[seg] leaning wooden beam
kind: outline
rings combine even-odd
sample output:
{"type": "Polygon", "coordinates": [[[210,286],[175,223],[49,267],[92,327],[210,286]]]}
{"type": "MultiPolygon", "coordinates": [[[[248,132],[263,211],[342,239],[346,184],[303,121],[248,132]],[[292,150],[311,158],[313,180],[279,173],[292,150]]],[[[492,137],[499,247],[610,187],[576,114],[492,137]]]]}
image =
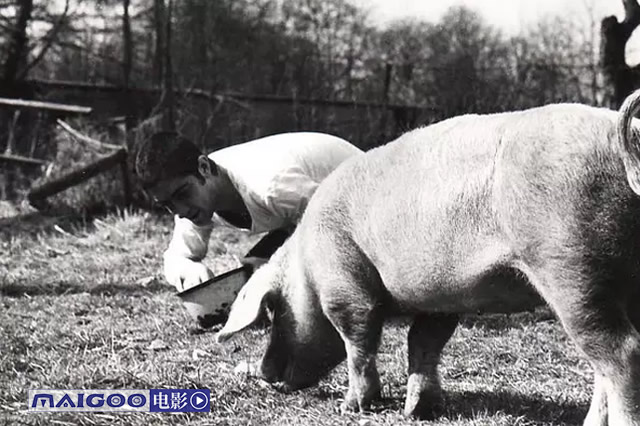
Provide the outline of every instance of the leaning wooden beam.
{"type": "Polygon", "coordinates": [[[61,119],[57,119],[57,124],[70,134],[77,139],[94,147],[100,148],[117,149],[122,149],[122,147],[120,146],[102,142],[85,135],[74,129],[68,124],[61,119]]]}
{"type": "Polygon", "coordinates": [[[19,108],[27,108],[67,113],[88,114],[93,110],[91,108],[82,106],[39,101],[8,98],[0,98],[0,106],[7,106],[19,108]]]}
{"type": "Polygon", "coordinates": [[[46,161],[38,159],[9,154],[0,154],[0,162],[4,162],[15,163],[22,165],[33,166],[41,166],[47,163],[46,161]]]}
{"type": "Polygon", "coordinates": [[[28,195],[28,199],[30,203],[34,203],[87,180],[92,177],[113,167],[126,161],[127,157],[127,152],[124,148],[108,155],[94,162],[75,170],[52,181],[43,184],[37,187],[31,189],[28,195]]]}

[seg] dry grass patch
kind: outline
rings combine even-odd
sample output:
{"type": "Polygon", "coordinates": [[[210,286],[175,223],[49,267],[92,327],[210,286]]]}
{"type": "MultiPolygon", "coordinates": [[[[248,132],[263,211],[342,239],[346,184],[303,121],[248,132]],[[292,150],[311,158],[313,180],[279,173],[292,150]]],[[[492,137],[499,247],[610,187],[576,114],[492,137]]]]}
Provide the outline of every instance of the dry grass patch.
{"type": "MultiPolygon", "coordinates": [[[[161,280],[161,254],[170,239],[172,219],[143,213],[123,212],[89,221],[50,219],[0,226],[0,422],[45,425],[53,424],[110,425],[186,424],[325,425],[346,424],[375,425],[416,424],[401,417],[406,377],[406,324],[398,320],[386,326],[378,362],[383,384],[383,398],[369,414],[340,416],[337,408],[348,383],[344,364],[316,387],[291,394],[278,393],[262,380],[235,374],[232,369],[241,361],[259,359],[268,338],[266,330],[251,330],[223,345],[215,344],[212,331],[199,330],[183,309],[172,288],[161,280]],[[211,414],[148,414],[67,413],[45,414],[25,412],[28,388],[98,389],[151,388],[161,387],[212,389],[211,414]]],[[[591,390],[591,372],[548,311],[508,316],[468,317],[458,329],[444,352],[441,370],[443,385],[447,393],[444,415],[427,425],[536,425],[579,424],[586,412],[591,390]]],[[[256,238],[220,227],[212,236],[223,242],[227,252],[210,253],[206,261],[217,273],[232,268],[256,238]]]]}

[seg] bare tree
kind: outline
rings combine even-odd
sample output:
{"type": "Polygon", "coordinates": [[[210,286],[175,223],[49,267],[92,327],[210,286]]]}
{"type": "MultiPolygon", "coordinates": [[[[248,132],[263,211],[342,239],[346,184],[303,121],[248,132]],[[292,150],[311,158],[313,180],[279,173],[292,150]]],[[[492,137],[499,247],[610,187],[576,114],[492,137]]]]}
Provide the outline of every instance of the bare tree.
{"type": "Polygon", "coordinates": [[[634,30],[640,25],[640,6],[636,0],[623,0],[625,15],[623,21],[619,22],[615,16],[610,16],[603,19],[601,23],[601,40],[600,59],[606,87],[608,92],[604,102],[613,108],[618,108],[628,94],[640,85],[640,66],[630,67],[627,63],[625,57],[625,47],[634,30]]]}
{"type": "Polygon", "coordinates": [[[588,59],[587,62],[589,70],[591,104],[598,105],[601,103],[601,84],[599,80],[600,75],[598,64],[598,21],[594,5],[595,0],[583,0],[582,2],[586,15],[586,23],[585,28],[582,33],[584,38],[585,55],[588,59]]]}
{"type": "Polygon", "coordinates": [[[18,7],[16,21],[10,36],[8,53],[3,65],[2,86],[4,91],[11,90],[16,82],[20,68],[25,66],[28,50],[28,44],[27,27],[32,15],[33,7],[33,0],[23,0],[18,7]]]}
{"type": "Polygon", "coordinates": [[[64,1],[64,10],[60,13],[52,13],[47,10],[47,3],[41,2],[35,4],[33,0],[21,0],[23,1],[6,2],[2,7],[11,9],[15,12],[3,16],[2,28],[7,30],[8,34],[0,78],[2,82],[2,90],[6,96],[25,96],[20,93],[23,81],[32,69],[40,63],[58,40],[61,31],[68,23],[69,0],[64,1]],[[52,26],[46,33],[37,35],[31,34],[34,26],[43,24],[52,26]],[[16,16],[13,20],[7,17],[16,16]]]}
{"type": "MultiPolygon", "coordinates": [[[[1,7],[9,12],[3,15],[2,24],[7,33],[2,39],[4,50],[0,55],[4,54],[0,76],[0,96],[19,98],[32,98],[34,94],[33,88],[25,80],[30,70],[43,59],[57,37],[60,29],[65,24],[69,1],[65,1],[64,10],[57,18],[52,14],[47,13],[47,3],[34,4],[34,0],[22,0],[2,3],[1,7]],[[36,36],[32,33],[34,22],[41,23],[42,19],[40,14],[46,15],[46,22],[52,25],[50,30],[43,36],[36,36]]],[[[6,142],[5,151],[23,153],[34,150],[37,133],[30,120],[37,119],[37,113],[31,112],[24,113],[19,110],[11,111],[4,109],[0,112],[0,142],[6,142]]]]}
{"type": "Polygon", "coordinates": [[[130,86],[130,82],[132,63],[132,59],[133,53],[131,27],[129,8],[130,6],[130,0],[123,0],[123,7],[124,11],[123,16],[123,83],[126,91],[130,86]]]}
{"type": "Polygon", "coordinates": [[[156,86],[160,86],[164,80],[164,71],[163,56],[165,40],[164,34],[165,10],[166,9],[164,0],[154,0],[153,7],[154,15],[153,13],[153,18],[155,37],[155,42],[153,62],[154,74],[154,83],[156,86]]]}
{"type": "Polygon", "coordinates": [[[161,103],[162,117],[163,115],[162,125],[165,130],[175,130],[174,94],[173,79],[172,52],[172,22],[173,0],[168,0],[165,27],[165,32],[164,61],[164,69],[163,92],[161,103]]]}
{"type": "Polygon", "coordinates": [[[133,149],[133,132],[135,109],[130,101],[131,97],[130,87],[131,85],[131,75],[133,51],[132,33],[131,29],[130,12],[130,0],[123,0],[123,15],[122,19],[123,31],[123,57],[122,61],[123,75],[123,89],[125,101],[123,108],[125,112],[126,144],[128,149],[133,149]]]}

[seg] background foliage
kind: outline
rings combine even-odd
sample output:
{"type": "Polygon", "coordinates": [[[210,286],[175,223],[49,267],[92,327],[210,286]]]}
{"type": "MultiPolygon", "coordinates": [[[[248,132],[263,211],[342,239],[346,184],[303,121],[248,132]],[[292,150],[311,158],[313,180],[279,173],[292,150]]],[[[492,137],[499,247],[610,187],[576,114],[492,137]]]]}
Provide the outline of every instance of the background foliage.
{"type": "MultiPolygon", "coordinates": [[[[78,123],[79,128],[108,128],[99,136],[103,141],[135,148],[136,143],[158,128],[175,128],[208,151],[274,133],[301,130],[323,131],[340,136],[365,149],[390,141],[406,130],[463,113],[484,113],[526,108],[553,102],[577,102],[602,105],[606,93],[598,67],[599,18],[585,6],[584,16],[549,16],[515,34],[506,34],[484,21],[476,11],[460,6],[450,8],[437,22],[401,19],[383,28],[373,25],[365,11],[344,0],[0,0],[0,96],[32,98],[90,106],[94,109],[87,123],[78,123]],[[127,117],[127,133],[113,127],[113,117],[127,117]]],[[[51,127],[34,133],[33,114],[23,113],[17,121],[16,147],[7,147],[11,111],[0,110],[0,150],[44,159],[61,172],[97,156],[51,127]],[[69,148],[79,155],[66,156],[69,148]]],[[[29,188],[19,182],[33,181],[33,175],[21,180],[13,176],[8,186],[21,186],[12,196],[23,194],[29,188]]]]}

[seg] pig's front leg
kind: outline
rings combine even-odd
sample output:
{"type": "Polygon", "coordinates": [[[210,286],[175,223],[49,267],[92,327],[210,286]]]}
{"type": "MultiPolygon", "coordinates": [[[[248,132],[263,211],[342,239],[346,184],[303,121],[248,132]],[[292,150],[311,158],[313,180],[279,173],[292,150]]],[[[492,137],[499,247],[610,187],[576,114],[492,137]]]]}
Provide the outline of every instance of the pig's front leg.
{"type": "Polygon", "coordinates": [[[328,317],[343,339],[347,356],[347,361],[349,380],[349,387],[341,408],[341,412],[358,411],[362,412],[367,410],[373,400],[380,396],[380,386],[379,377],[376,366],[376,355],[382,330],[383,318],[375,302],[366,300],[366,294],[360,297],[351,303],[343,304],[345,299],[341,298],[340,303],[333,303],[328,311],[328,317]]]}
{"type": "Polygon", "coordinates": [[[345,400],[341,407],[341,411],[365,411],[369,409],[371,402],[380,396],[380,383],[376,365],[376,356],[381,337],[384,318],[388,311],[386,300],[387,294],[378,271],[352,239],[346,238],[344,233],[332,233],[327,231],[316,235],[315,247],[319,249],[315,257],[319,260],[308,274],[314,277],[322,310],[344,342],[349,376],[349,388],[345,396],[345,400]]]}
{"type": "Polygon", "coordinates": [[[346,346],[349,381],[349,388],[345,396],[345,400],[341,406],[341,412],[359,411],[364,412],[368,409],[372,401],[380,397],[380,383],[376,365],[376,352],[368,353],[347,340],[346,346]]]}
{"type": "Polygon", "coordinates": [[[404,412],[408,416],[426,419],[433,418],[442,401],[442,393],[437,368],[442,350],[453,333],[458,323],[459,316],[447,314],[425,314],[415,318],[408,335],[408,381],[404,412]]]}

